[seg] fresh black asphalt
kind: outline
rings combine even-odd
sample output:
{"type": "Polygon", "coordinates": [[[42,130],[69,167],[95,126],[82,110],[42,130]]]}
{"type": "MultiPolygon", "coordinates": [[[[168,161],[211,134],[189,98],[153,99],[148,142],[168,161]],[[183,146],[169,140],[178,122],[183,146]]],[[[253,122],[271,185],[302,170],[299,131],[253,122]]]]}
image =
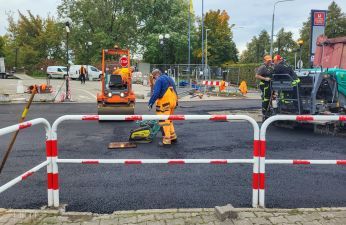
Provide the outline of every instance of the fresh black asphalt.
{"type": "MultiPolygon", "coordinates": [[[[229,203],[237,207],[251,207],[252,183],[252,166],[243,164],[211,165],[121,165],[108,164],[104,165],[59,164],[60,202],[67,205],[69,211],[88,211],[100,213],[110,213],[116,210],[154,209],[167,208],[189,208],[212,207],[229,203]]],[[[253,131],[251,125],[245,122],[179,121],[175,123],[179,140],[178,144],[169,148],[158,148],[157,142],[150,144],[141,144],[136,149],[118,150],[107,150],[109,142],[127,140],[131,128],[135,128],[137,124],[130,122],[118,122],[75,121],[63,123],[59,128],[58,136],[59,144],[59,158],[111,159],[118,158],[135,158],[139,159],[152,158],[252,158],[253,131]]],[[[267,165],[266,206],[285,208],[310,207],[346,206],[346,167],[333,165],[267,165]]],[[[315,134],[308,130],[294,130],[271,127],[268,134],[267,158],[276,159],[346,159],[346,138],[336,137],[315,134]]],[[[36,165],[45,159],[44,132],[43,127],[37,126],[20,132],[11,155],[0,178],[1,185],[36,165]]],[[[47,204],[46,183],[46,168],[0,194],[0,208],[38,208],[47,204]]],[[[214,101],[181,103],[176,114],[206,114],[210,111],[221,111],[233,109],[252,109],[259,108],[260,102],[256,100],[229,100],[225,101],[214,101]]],[[[42,117],[48,119],[51,123],[60,116],[70,114],[96,114],[96,104],[34,104],[28,115],[28,119],[42,117]]],[[[0,105],[0,128],[15,124],[24,106],[20,104],[5,105],[0,105]]],[[[0,136],[0,156],[2,157],[8,145],[11,135],[0,136]]],[[[136,114],[154,114],[146,109],[145,104],[137,104],[136,114]]]]}

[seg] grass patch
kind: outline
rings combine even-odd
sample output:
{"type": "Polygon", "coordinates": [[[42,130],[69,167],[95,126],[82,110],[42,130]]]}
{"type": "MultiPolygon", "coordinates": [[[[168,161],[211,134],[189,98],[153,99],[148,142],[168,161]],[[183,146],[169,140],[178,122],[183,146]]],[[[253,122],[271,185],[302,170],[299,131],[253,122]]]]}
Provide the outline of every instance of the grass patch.
{"type": "Polygon", "coordinates": [[[46,78],[47,76],[46,72],[38,70],[39,71],[34,71],[30,74],[29,75],[29,76],[42,78],[46,78]]]}

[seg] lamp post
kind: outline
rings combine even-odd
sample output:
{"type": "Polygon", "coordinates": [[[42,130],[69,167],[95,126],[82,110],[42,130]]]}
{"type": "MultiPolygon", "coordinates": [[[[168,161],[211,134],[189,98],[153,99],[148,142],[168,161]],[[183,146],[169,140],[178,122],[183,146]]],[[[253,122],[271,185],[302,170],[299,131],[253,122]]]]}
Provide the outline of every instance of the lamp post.
{"type": "Polygon", "coordinates": [[[301,69],[302,69],[303,65],[302,58],[302,47],[304,43],[304,41],[300,39],[300,40],[297,41],[297,43],[299,46],[299,55],[298,68],[301,69]]]}
{"type": "Polygon", "coordinates": [[[208,64],[208,31],[210,31],[210,29],[206,29],[206,45],[205,60],[205,70],[207,70],[208,72],[205,76],[206,79],[206,76],[209,76],[208,64]]]}
{"type": "Polygon", "coordinates": [[[273,38],[274,34],[273,36],[274,30],[274,21],[275,13],[276,5],[279,3],[291,1],[295,1],[293,0],[279,0],[281,1],[276,1],[274,4],[273,10],[272,21],[271,37],[271,41],[270,54],[272,57],[273,53],[273,38]]]}
{"type": "Polygon", "coordinates": [[[159,37],[159,42],[162,48],[163,57],[164,71],[166,68],[166,58],[167,56],[166,54],[167,50],[166,52],[166,47],[165,47],[169,38],[170,38],[170,36],[167,32],[166,34],[162,35],[164,34],[160,34],[159,37]]]}
{"type": "Polygon", "coordinates": [[[87,74],[88,76],[89,69],[88,69],[90,62],[90,56],[89,52],[90,54],[90,49],[92,45],[92,42],[90,41],[86,42],[85,44],[87,51],[87,63],[86,67],[87,65],[86,71],[87,69],[87,74]]]}
{"type": "Polygon", "coordinates": [[[69,85],[69,49],[68,44],[70,29],[71,23],[71,19],[67,18],[65,23],[66,33],[66,52],[67,72],[67,76],[65,77],[66,83],[66,90],[65,101],[70,101],[69,92],[70,94],[69,85]]]}

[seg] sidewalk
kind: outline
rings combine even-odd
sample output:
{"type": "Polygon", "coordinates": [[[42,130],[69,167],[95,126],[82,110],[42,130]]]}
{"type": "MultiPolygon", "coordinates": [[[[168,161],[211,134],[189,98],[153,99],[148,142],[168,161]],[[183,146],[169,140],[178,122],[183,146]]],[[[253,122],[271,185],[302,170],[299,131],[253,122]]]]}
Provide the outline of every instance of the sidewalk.
{"type": "Polygon", "coordinates": [[[0,209],[0,224],[12,225],[13,224],[57,224],[61,225],[65,224],[84,225],[128,225],[132,224],[143,225],[225,225],[286,225],[342,225],[346,224],[346,208],[330,208],[308,209],[261,209],[241,208],[235,209],[238,213],[238,218],[221,221],[216,218],[214,214],[214,209],[210,208],[206,209],[174,209],[152,210],[122,211],[115,212],[112,214],[98,214],[74,212],[60,212],[57,210],[14,210],[0,209]]]}

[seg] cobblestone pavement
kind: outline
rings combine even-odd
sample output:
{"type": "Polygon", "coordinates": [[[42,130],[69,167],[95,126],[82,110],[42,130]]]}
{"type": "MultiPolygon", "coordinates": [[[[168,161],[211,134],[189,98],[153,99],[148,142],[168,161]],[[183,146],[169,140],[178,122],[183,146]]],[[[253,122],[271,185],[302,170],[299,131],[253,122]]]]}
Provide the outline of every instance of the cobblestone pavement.
{"type": "Polygon", "coordinates": [[[25,224],[52,224],[97,225],[128,225],[132,224],[143,225],[231,225],[286,225],[342,225],[346,224],[346,208],[330,208],[308,209],[253,209],[239,208],[234,210],[238,212],[238,218],[221,221],[217,219],[214,213],[214,209],[174,209],[152,210],[122,211],[115,212],[112,214],[100,214],[69,212],[64,212],[56,210],[20,210],[0,209],[0,225],[25,224]]]}

